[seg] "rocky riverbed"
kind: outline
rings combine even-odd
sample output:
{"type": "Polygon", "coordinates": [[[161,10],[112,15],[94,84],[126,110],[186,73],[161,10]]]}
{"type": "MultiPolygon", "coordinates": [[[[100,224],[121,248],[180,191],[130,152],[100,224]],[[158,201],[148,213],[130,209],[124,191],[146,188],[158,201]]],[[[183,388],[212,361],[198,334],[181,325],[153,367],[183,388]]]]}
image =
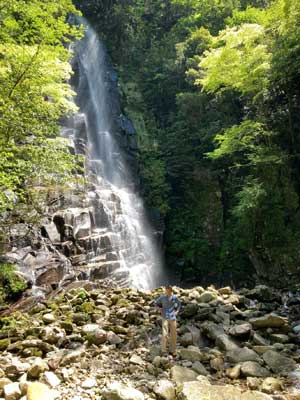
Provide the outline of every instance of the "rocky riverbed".
{"type": "Polygon", "coordinates": [[[259,286],[254,289],[235,292],[228,287],[219,289],[198,287],[187,290],[177,288],[175,291],[185,305],[178,320],[178,358],[160,356],[160,319],[152,302],[161,292],[161,288],[151,292],[113,288],[96,288],[88,284],[85,288],[69,288],[46,300],[31,298],[3,313],[1,320],[0,343],[0,398],[7,400],[29,399],[96,400],[236,400],[300,400],[300,393],[297,389],[298,381],[298,363],[300,359],[300,316],[296,313],[299,307],[294,299],[264,286],[259,286]],[[33,382],[40,382],[46,385],[37,385],[33,382]]]}

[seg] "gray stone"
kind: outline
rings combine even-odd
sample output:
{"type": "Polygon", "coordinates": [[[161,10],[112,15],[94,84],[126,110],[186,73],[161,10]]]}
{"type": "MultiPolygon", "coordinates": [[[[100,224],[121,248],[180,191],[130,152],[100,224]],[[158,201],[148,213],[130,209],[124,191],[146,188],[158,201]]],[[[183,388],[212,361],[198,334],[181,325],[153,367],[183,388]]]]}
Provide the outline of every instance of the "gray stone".
{"type": "Polygon", "coordinates": [[[183,336],[179,338],[179,341],[182,345],[186,347],[186,346],[194,344],[193,343],[193,338],[192,333],[188,332],[183,335],[183,336]]]}
{"type": "Polygon", "coordinates": [[[243,323],[245,324],[235,325],[229,329],[229,333],[231,336],[240,337],[246,337],[250,335],[252,327],[251,324],[247,323],[243,323]]]}
{"type": "Polygon", "coordinates": [[[193,361],[191,362],[197,361],[201,361],[203,358],[202,353],[201,353],[199,348],[194,346],[190,346],[186,349],[183,349],[179,350],[180,357],[184,360],[193,361]]]}
{"type": "Polygon", "coordinates": [[[235,349],[226,353],[227,360],[232,363],[237,363],[249,361],[254,361],[259,362],[260,358],[256,352],[246,347],[242,348],[235,349]]]}
{"type": "Polygon", "coordinates": [[[170,372],[172,380],[177,384],[180,384],[184,382],[197,380],[196,379],[198,375],[196,372],[190,369],[176,365],[171,368],[170,372]]]}
{"type": "Polygon", "coordinates": [[[210,374],[208,372],[202,363],[199,361],[197,361],[193,363],[192,368],[198,375],[201,375],[206,376],[210,374]]]}
{"type": "Polygon", "coordinates": [[[269,350],[263,354],[263,358],[265,362],[270,368],[274,373],[287,373],[295,369],[296,365],[295,361],[272,350],[269,350]]]}
{"type": "Polygon", "coordinates": [[[287,323],[286,319],[277,315],[273,313],[256,318],[251,318],[249,322],[250,322],[253,327],[253,328],[257,329],[266,328],[279,328],[287,324],[287,323]]]}
{"type": "Polygon", "coordinates": [[[212,301],[217,299],[217,294],[213,292],[208,291],[204,291],[200,296],[198,300],[201,303],[208,303],[212,301]]]}
{"type": "Polygon", "coordinates": [[[197,313],[199,308],[198,304],[194,303],[188,303],[184,308],[182,313],[182,317],[187,318],[189,318],[195,316],[197,313]]]}
{"type": "Polygon", "coordinates": [[[265,368],[256,362],[252,361],[249,361],[241,363],[241,372],[243,376],[248,377],[266,377],[270,375],[270,372],[265,368]]]}
{"type": "Polygon", "coordinates": [[[231,339],[230,339],[228,335],[224,334],[220,335],[216,338],[216,345],[217,345],[219,349],[226,351],[230,351],[232,350],[239,349],[239,346],[231,339]]]}

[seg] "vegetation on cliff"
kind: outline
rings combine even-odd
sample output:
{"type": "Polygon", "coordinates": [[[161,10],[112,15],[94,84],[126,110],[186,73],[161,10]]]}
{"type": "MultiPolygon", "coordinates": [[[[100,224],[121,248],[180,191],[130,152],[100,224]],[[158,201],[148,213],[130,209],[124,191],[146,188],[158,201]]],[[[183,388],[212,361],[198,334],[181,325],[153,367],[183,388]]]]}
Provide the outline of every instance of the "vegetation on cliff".
{"type": "Polygon", "coordinates": [[[78,29],[70,26],[66,21],[68,14],[77,12],[71,0],[49,1],[39,0],[27,1],[13,0],[8,2],[0,0],[0,154],[0,233],[2,246],[3,237],[9,233],[10,221],[33,220],[42,209],[40,204],[51,184],[56,186],[70,178],[75,162],[64,140],[59,137],[59,129],[58,118],[75,109],[71,100],[73,93],[68,83],[71,72],[67,44],[80,33],[78,29]]]}
{"type": "Polygon", "coordinates": [[[299,106],[300,102],[299,71],[300,60],[299,37],[300,3],[289,0],[195,0],[105,1],[95,0],[87,3],[75,2],[93,22],[108,45],[119,72],[125,110],[135,123],[140,137],[141,171],[148,204],[161,212],[166,222],[166,243],[169,262],[180,266],[184,279],[190,276],[206,280],[233,279],[241,284],[253,279],[256,274],[262,279],[283,285],[299,276],[299,163],[299,106]]]}

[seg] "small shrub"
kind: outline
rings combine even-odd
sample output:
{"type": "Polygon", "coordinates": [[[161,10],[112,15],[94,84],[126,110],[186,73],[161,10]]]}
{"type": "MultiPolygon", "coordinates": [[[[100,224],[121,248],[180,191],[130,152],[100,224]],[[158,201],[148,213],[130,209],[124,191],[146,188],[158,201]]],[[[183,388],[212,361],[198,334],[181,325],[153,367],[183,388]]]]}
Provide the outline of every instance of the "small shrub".
{"type": "Polygon", "coordinates": [[[7,300],[15,300],[20,297],[23,291],[27,288],[27,284],[25,280],[19,275],[16,270],[16,266],[11,264],[0,264],[0,302],[4,303],[3,302],[7,300]]]}

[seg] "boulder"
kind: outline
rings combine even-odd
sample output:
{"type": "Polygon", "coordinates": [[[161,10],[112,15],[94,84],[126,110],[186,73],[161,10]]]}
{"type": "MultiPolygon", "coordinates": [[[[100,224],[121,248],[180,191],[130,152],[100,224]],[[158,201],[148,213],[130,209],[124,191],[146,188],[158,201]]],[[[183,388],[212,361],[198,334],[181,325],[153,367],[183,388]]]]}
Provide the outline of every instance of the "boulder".
{"type": "Polygon", "coordinates": [[[203,360],[203,356],[198,347],[193,346],[189,346],[187,349],[183,349],[179,350],[180,357],[184,360],[192,361],[192,362],[196,361],[200,361],[203,360]]]}
{"type": "Polygon", "coordinates": [[[175,389],[173,383],[167,380],[159,380],[155,385],[153,389],[154,392],[160,399],[165,400],[176,400],[176,396],[175,389]]]}
{"type": "Polygon", "coordinates": [[[170,372],[172,380],[177,384],[181,384],[184,382],[192,381],[196,380],[196,379],[198,375],[196,372],[188,368],[183,367],[178,365],[176,365],[171,368],[170,372]]]}
{"type": "Polygon", "coordinates": [[[245,338],[249,337],[251,332],[252,328],[251,324],[247,323],[243,323],[245,324],[235,325],[229,329],[229,333],[231,336],[245,338]]]}
{"type": "Polygon", "coordinates": [[[256,362],[252,361],[249,361],[241,363],[241,374],[246,377],[266,377],[270,375],[270,372],[265,368],[256,362]]]}
{"type": "Polygon", "coordinates": [[[209,375],[209,373],[204,366],[200,361],[195,361],[192,366],[192,369],[199,375],[205,376],[209,375]]]}
{"type": "Polygon", "coordinates": [[[197,313],[199,308],[198,304],[194,303],[188,303],[184,308],[181,315],[182,315],[183,318],[190,318],[196,315],[197,313]]]}
{"type": "Polygon", "coordinates": [[[224,333],[224,334],[219,335],[216,339],[216,344],[217,346],[220,350],[229,351],[237,349],[239,349],[239,347],[233,340],[229,338],[229,336],[224,333]]]}
{"type": "Polygon", "coordinates": [[[186,347],[193,344],[193,338],[192,333],[188,332],[183,335],[183,336],[179,338],[179,341],[181,345],[186,347]]]}
{"type": "Polygon", "coordinates": [[[5,400],[18,400],[21,398],[22,394],[18,382],[13,382],[15,383],[12,383],[5,385],[3,389],[5,400]]]}
{"type": "Polygon", "coordinates": [[[180,394],[182,400],[205,400],[209,399],[216,400],[273,400],[270,396],[263,393],[247,391],[243,392],[237,387],[229,385],[224,386],[210,385],[208,381],[206,382],[199,382],[195,381],[193,382],[187,382],[183,383],[182,390],[180,394]]]}
{"type": "Polygon", "coordinates": [[[126,386],[121,383],[114,381],[105,388],[101,393],[103,399],[106,400],[144,400],[144,396],[142,392],[139,391],[132,387],[126,386]]]}
{"type": "Polygon", "coordinates": [[[286,319],[273,313],[259,317],[255,318],[252,318],[248,321],[250,322],[254,329],[271,328],[279,328],[287,324],[287,323],[286,319]]]}
{"type": "Polygon", "coordinates": [[[204,291],[200,296],[198,299],[198,302],[201,303],[208,303],[212,301],[217,299],[217,297],[218,297],[216,293],[208,291],[204,291]]]}
{"type": "Polygon", "coordinates": [[[233,363],[237,363],[249,361],[254,361],[259,362],[260,358],[256,352],[246,347],[242,348],[240,348],[232,350],[226,353],[226,357],[229,362],[233,363]]]}
{"type": "Polygon", "coordinates": [[[287,373],[295,369],[296,366],[296,362],[294,360],[287,357],[275,351],[271,350],[269,350],[263,354],[263,358],[265,362],[274,373],[287,373]]]}
{"type": "Polygon", "coordinates": [[[88,339],[89,344],[93,344],[98,345],[105,343],[107,340],[107,332],[102,329],[101,330],[97,324],[87,324],[82,327],[82,331],[83,335],[88,339]]]}
{"type": "Polygon", "coordinates": [[[54,400],[54,395],[51,389],[47,388],[49,387],[44,384],[39,382],[33,382],[28,385],[27,392],[27,400],[54,400]]]}

